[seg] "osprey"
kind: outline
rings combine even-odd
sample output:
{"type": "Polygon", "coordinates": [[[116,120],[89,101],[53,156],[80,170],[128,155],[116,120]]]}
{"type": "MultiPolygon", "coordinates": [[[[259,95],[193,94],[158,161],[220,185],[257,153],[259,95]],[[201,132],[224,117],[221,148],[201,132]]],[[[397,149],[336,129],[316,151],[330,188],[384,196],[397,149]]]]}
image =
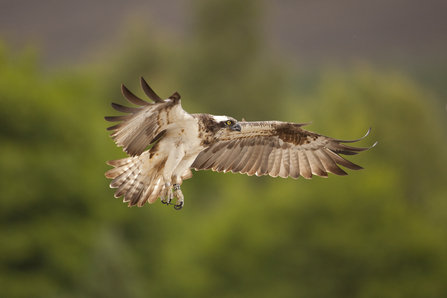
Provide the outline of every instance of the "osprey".
{"type": "Polygon", "coordinates": [[[147,102],[134,95],[123,84],[121,87],[124,97],[131,103],[142,107],[127,107],[112,102],[112,107],[117,111],[131,114],[121,116],[105,117],[107,121],[122,122],[107,129],[113,131],[111,135],[118,146],[122,146],[129,157],[123,159],[107,161],[113,168],[104,175],[113,180],[109,187],[116,188],[115,197],[125,196],[123,202],[128,202],[128,206],[143,206],[146,202],[153,203],[160,197],[163,204],[169,204],[176,197],[175,209],[181,209],[184,204],[184,197],[180,188],[182,181],[192,177],[191,169],[239,173],[258,176],[265,175],[298,178],[300,175],[309,180],[314,175],[328,178],[328,173],[339,175],[348,175],[339,165],[355,171],[363,168],[343,158],[338,154],[353,155],[373,147],[359,148],[341,144],[357,142],[367,136],[371,130],[362,138],[348,141],[331,138],[303,129],[301,124],[276,121],[240,122],[231,117],[206,114],[189,114],[181,108],[180,95],[176,92],[165,100],[160,98],[141,77],[141,86],[145,93],[153,102],[147,102]]]}

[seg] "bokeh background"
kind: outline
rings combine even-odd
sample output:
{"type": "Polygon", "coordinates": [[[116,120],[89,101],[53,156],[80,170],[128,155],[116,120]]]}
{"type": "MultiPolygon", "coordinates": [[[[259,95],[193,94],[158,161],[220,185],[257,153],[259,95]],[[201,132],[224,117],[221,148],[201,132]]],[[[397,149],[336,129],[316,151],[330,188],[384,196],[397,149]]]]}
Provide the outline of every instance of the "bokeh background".
{"type": "Polygon", "coordinates": [[[377,1],[329,0],[303,1],[207,0],[145,1],[49,1],[1,0],[0,11],[0,297],[447,297],[447,5],[446,1],[398,0],[377,1]],[[116,115],[109,102],[126,103],[119,92],[121,82],[142,97],[138,82],[141,74],[162,98],[177,91],[182,95],[184,108],[191,113],[223,114],[248,120],[280,120],[303,123],[314,121],[307,129],[337,138],[350,139],[361,137],[371,125],[372,133],[358,145],[369,146],[378,140],[378,146],[350,159],[366,168],[362,171],[350,171],[348,176],[297,180],[194,171],[194,178],[182,184],[187,203],[180,212],[159,203],[131,209],[114,197],[104,174],[109,168],[104,161],[126,156],[108,137],[104,115],[116,115]]]}

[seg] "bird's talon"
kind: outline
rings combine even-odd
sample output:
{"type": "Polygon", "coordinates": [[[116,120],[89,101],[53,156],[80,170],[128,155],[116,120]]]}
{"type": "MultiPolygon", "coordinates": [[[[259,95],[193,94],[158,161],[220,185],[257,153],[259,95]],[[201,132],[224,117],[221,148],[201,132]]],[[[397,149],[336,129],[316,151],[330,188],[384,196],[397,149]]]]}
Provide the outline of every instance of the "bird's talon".
{"type": "Polygon", "coordinates": [[[178,210],[182,209],[182,208],[184,205],[184,197],[180,188],[180,184],[179,183],[175,183],[173,184],[174,190],[174,195],[177,199],[177,201],[175,205],[174,206],[175,209],[178,210]]]}
{"type": "Polygon", "coordinates": [[[174,205],[174,209],[178,210],[182,209],[183,205],[184,205],[182,201],[180,204],[181,205],[174,205]]]}

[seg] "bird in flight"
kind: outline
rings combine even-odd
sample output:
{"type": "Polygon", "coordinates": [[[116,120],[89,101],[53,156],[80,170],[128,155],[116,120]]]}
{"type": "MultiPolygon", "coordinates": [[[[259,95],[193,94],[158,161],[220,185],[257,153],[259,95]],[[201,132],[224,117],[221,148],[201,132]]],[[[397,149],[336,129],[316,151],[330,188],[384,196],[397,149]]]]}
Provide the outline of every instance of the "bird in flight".
{"type": "Polygon", "coordinates": [[[160,98],[141,77],[141,86],[145,93],[153,102],[147,102],[134,95],[123,84],[121,88],[124,96],[130,103],[141,107],[127,107],[112,102],[112,107],[119,112],[130,113],[126,115],[105,117],[107,121],[119,123],[106,129],[114,132],[110,135],[118,146],[122,146],[129,157],[106,162],[114,168],[106,172],[105,176],[113,180],[110,184],[110,188],[117,188],[114,197],[124,196],[123,202],[128,202],[128,206],[143,206],[146,202],[153,203],[160,197],[162,203],[169,205],[177,197],[174,208],[178,210],[184,206],[184,196],[180,188],[182,181],[192,177],[191,169],[238,173],[261,176],[265,175],[297,178],[301,176],[309,180],[314,175],[328,178],[328,172],[340,176],[348,174],[337,165],[353,170],[363,169],[339,155],[353,155],[376,146],[361,148],[345,145],[359,141],[367,136],[371,130],[362,138],[355,140],[341,140],[328,137],[303,129],[301,124],[276,121],[240,122],[231,117],[206,114],[190,114],[181,108],[180,95],[176,92],[165,100],[160,98]]]}

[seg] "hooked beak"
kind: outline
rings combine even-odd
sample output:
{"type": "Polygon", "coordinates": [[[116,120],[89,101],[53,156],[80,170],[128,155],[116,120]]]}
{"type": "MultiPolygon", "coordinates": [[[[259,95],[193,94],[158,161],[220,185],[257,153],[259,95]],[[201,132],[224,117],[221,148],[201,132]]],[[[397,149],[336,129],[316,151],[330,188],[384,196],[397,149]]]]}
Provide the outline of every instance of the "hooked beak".
{"type": "Polygon", "coordinates": [[[230,128],[232,131],[239,131],[240,133],[241,129],[241,125],[238,123],[234,125],[230,128]]]}

